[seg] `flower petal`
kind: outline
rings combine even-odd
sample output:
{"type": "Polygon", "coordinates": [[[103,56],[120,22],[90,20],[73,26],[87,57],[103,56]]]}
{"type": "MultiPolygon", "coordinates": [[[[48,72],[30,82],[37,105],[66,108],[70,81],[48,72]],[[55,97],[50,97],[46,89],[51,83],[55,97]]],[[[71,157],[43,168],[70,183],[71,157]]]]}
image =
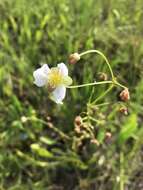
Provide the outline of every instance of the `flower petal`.
{"type": "Polygon", "coordinates": [[[39,87],[41,87],[45,85],[48,79],[47,76],[48,78],[48,72],[49,74],[50,70],[47,64],[44,64],[42,67],[33,72],[34,79],[35,79],[34,83],[39,87]]]}
{"type": "Polygon", "coordinates": [[[41,68],[41,70],[44,72],[42,73],[48,74],[50,71],[50,69],[47,64],[43,64],[41,68]]]}
{"type": "Polygon", "coordinates": [[[57,64],[59,65],[57,66],[59,69],[62,75],[67,76],[68,74],[68,70],[67,66],[63,63],[59,63],[61,64],[57,64]]]}
{"type": "Polygon", "coordinates": [[[58,104],[62,104],[62,100],[65,98],[66,92],[66,88],[64,86],[60,86],[56,88],[52,93],[52,97],[51,97],[53,101],[54,101],[58,104]]]}

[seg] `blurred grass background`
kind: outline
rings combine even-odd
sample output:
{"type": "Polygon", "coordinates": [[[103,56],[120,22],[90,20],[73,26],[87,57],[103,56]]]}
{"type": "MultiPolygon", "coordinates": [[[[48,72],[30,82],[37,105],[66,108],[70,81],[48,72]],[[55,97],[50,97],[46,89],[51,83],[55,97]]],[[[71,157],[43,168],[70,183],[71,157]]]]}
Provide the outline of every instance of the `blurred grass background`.
{"type": "MultiPolygon", "coordinates": [[[[42,0],[1,0],[0,3],[0,189],[19,190],[66,190],[96,190],[138,190],[143,190],[143,154],[142,150],[143,146],[143,77],[143,4],[142,0],[77,0],[42,0]],[[131,101],[127,104],[129,111],[129,116],[122,116],[118,111],[118,105],[111,104],[110,106],[101,107],[97,112],[91,113],[93,117],[105,122],[101,126],[95,125],[97,130],[96,134],[97,140],[101,142],[100,146],[85,142],[82,148],[78,151],[74,146],[78,138],[74,132],[74,117],[86,109],[86,104],[89,98],[91,92],[91,88],[76,89],[68,91],[63,106],[58,106],[48,99],[48,94],[46,90],[33,85],[33,71],[46,61],[51,67],[58,63],[63,62],[67,63],[69,54],[76,52],[81,52],[90,49],[97,49],[102,51],[109,59],[112,67],[119,81],[128,86],[131,94],[131,101]],[[110,131],[113,136],[110,143],[106,143],[104,139],[106,131],[110,131]]],[[[97,74],[102,71],[106,72],[107,68],[103,61],[99,56],[92,55],[87,57],[74,66],[69,65],[70,74],[73,78],[75,84],[89,82],[97,79],[97,74]]],[[[101,102],[116,102],[118,93],[122,89],[115,89],[101,102]]],[[[94,97],[98,97],[104,91],[105,87],[95,87],[94,97]]]]}

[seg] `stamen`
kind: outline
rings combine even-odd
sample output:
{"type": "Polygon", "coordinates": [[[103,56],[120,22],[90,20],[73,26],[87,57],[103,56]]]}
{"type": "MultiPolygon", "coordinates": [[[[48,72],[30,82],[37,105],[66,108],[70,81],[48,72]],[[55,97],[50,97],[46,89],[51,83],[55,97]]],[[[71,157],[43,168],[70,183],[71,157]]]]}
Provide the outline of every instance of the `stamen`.
{"type": "Polygon", "coordinates": [[[51,72],[48,77],[49,78],[48,81],[48,85],[53,88],[55,88],[59,85],[62,84],[63,80],[63,77],[58,68],[53,68],[52,67],[51,72]]]}

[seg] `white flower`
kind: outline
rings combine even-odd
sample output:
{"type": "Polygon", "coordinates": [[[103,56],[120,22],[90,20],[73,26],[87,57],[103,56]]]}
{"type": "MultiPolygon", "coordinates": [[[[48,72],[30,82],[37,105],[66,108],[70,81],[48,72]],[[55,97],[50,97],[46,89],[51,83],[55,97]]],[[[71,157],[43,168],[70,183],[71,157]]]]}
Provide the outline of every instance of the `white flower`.
{"type": "Polygon", "coordinates": [[[47,64],[45,64],[40,68],[33,72],[33,75],[35,80],[34,82],[38,87],[47,86],[49,91],[51,94],[51,99],[57,103],[58,104],[62,104],[62,100],[65,98],[66,92],[66,87],[72,84],[72,80],[68,75],[68,70],[67,66],[63,63],[61,63],[56,66],[58,67],[53,67],[50,69],[47,64]]]}

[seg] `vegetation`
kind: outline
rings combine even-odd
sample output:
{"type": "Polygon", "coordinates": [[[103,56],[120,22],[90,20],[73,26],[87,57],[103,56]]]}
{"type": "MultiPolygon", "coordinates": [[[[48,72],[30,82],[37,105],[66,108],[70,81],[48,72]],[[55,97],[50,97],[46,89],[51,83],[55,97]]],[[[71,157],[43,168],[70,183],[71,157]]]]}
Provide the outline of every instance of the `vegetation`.
{"type": "Polygon", "coordinates": [[[47,190],[123,190],[143,190],[143,154],[142,150],[143,140],[143,77],[143,27],[142,23],[143,17],[143,5],[142,0],[72,0],[0,0],[0,37],[0,189],[3,190],[47,190]],[[38,68],[45,62],[52,67],[63,61],[68,65],[70,75],[73,79],[73,84],[81,84],[95,81],[101,81],[104,75],[110,79],[110,74],[104,60],[99,55],[95,54],[86,55],[74,65],[68,64],[68,58],[71,53],[78,52],[80,53],[90,49],[95,49],[99,50],[105,54],[109,60],[115,75],[120,82],[129,88],[131,99],[126,103],[119,101],[119,94],[122,88],[117,87],[112,90],[102,98],[102,96],[109,86],[108,84],[93,87],[89,86],[87,87],[67,90],[67,94],[63,105],[58,105],[48,99],[48,93],[46,88],[37,88],[33,83],[33,71],[38,68]],[[90,101],[97,100],[93,106],[90,106],[90,101]],[[78,122],[82,123],[79,128],[78,122]],[[126,113],[123,108],[127,108],[126,113]]]}

